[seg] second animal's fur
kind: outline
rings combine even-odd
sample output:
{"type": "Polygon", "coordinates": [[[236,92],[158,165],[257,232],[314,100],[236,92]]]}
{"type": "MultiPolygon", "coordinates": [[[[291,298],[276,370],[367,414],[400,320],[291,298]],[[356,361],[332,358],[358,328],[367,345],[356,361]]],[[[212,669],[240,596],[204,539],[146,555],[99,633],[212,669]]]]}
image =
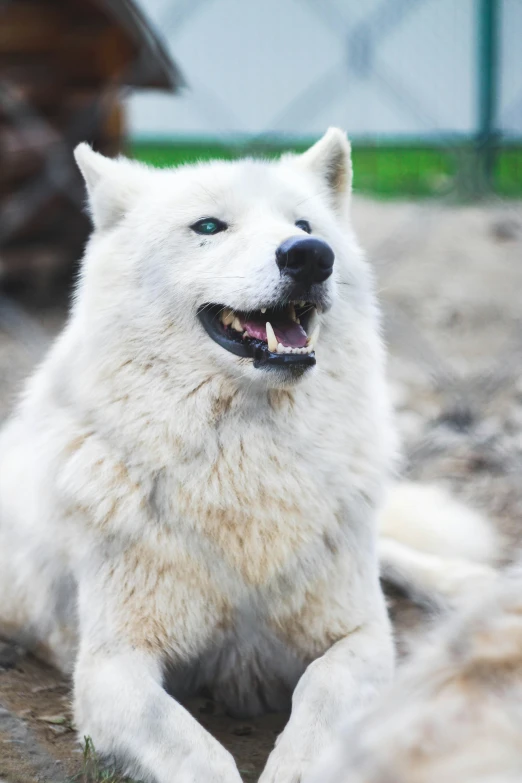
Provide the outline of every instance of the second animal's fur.
{"type": "Polygon", "coordinates": [[[518,783],[522,777],[522,574],[520,566],[504,575],[490,573],[491,579],[448,619],[437,625],[415,651],[386,695],[375,703],[370,712],[359,725],[346,726],[336,750],[326,754],[306,783],[438,783],[442,781],[465,783],[518,783]]]}

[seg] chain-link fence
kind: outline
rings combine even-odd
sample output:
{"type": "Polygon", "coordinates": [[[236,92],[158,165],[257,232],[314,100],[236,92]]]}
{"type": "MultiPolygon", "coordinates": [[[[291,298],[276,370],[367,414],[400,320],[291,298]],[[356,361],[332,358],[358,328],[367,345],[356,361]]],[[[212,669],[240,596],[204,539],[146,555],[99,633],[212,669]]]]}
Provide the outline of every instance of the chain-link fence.
{"type": "Polygon", "coordinates": [[[147,5],[173,54],[179,57],[191,89],[175,101],[152,95],[136,98],[130,105],[131,125],[141,140],[138,155],[204,155],[209,145],[223,156],[255,151],[265,153],[289,144],[300,146],[332,124],[346,128],[354,144],[357,190],[387,194],[475,197],[491,191],[510,196],[522,193],[522,54],[519,43],[522,26],[521,0],[399,0],[291,0],[242,3],[237,0],[196,0],[190,3],[153,0],[147,5]],[[161,150],[160,139],[168,140],[168,150],[161,150]]]}

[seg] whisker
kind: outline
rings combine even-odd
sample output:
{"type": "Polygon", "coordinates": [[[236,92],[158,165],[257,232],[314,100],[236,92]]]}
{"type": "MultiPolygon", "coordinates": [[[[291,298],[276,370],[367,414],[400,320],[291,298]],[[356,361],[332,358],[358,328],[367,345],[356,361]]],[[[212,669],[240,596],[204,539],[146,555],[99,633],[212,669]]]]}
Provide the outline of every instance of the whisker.
{"type": "Polygon", "coordinates": [[[324,197],[322,196],[328,195],[329,191],[327,188],[325,189],[317,192],[313,194],[298,202],[296,205],[298,207],[310,200],[315,198],[324,197]]]}
{"type": "Polygon", "coordinates": [[[202,306],[203,307],[198,308],[198,312],[204,312],[205,310],[210,308],[214,306],[213,305],[212,303],[208,303],[202,306]]]}

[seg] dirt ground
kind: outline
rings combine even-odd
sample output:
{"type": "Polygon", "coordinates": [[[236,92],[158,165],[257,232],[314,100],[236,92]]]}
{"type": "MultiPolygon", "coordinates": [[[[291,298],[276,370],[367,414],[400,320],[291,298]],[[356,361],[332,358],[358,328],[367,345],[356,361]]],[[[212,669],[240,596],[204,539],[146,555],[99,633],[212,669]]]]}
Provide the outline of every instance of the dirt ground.
{"type": "MultiPolygon", "coordinates": [[[[522,203],[495,203],[484,206],[466,207],[429,203],[382,203],[355,199],[354,214],[360,240],[376,270],[390,355],[389,375],[405,452],[404,473],[413,478],[441,482],[465,499],[486,511],[506,536],[506,552],[512,553],[519,544],[522,506],[522,376],[520,369],[522,350],[521,312],[522,284],[522,203]]],[[[26,656],[18,657],[11,647],[0,647],[0,782],[19,783],[82,781],[82,755],[73,730],[68,685],[57,673],[26,656]]],[[[32,312],[30,322],[21,322],[0,303],[0,419],[6,415],[19,386],[63,322],[63,311],[32,312]]],[[[217,704],[200,698],[189,705],[196,717],[234,754],[245,781],[256,780],[277,734],[285,723],[285,716],[269,716],[253,721],[236,721],[224,715],[217,704]]],[[[393,602],[400,630],[416,626],[423,616],[417,610],[393,602]]]]}
{"type": "MultiPolygon", "coordinates": [[[[23,723],[29,733],[13,744],[8,728],[2,726],[2,716],[0,710],[0,781],[3,775],[9,783],[35,783],[41,781],[56,783],[78,779],[83,783],[82,771],[82,750],[77,741],[71,712],[69,684],[57,672],[27,655],[17,660],[12,659],[4,669],[0,668],[0,704],[23,723]],[[26,753],[31,747],[33,755],[26,753]],[[42,764],[45,774],[42,778],[42,764]]],[[[252,720],[238,720],[228,717],[216,702],[205,698],[197,698],[185,704],[197,720],[209,730],[235,757],[245,783],[256,780],[272,747],[286,720],[286,715],[268,715],[252,720]]],[[[2,652],[0,646],[0,667],[2,652]]]]}

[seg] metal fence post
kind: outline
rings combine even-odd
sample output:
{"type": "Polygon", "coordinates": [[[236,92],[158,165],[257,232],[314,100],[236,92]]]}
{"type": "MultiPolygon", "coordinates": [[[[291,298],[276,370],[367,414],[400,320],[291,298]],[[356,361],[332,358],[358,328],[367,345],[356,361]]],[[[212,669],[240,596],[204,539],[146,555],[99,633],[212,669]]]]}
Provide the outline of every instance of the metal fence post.
{"type": "Polygon", "coordinates": [[[498,34],[499,6],[498,0],[479,0],[478,9],[479,13],[478,24],[478,130],[476,140],[476,155],[477,173],[476,184],[480,196],[490,192],[494,189],[494,166],[499,137],[498,131],[496,127],[496,102],[498,90],[498,56],[499,38],[498,34]]]}

